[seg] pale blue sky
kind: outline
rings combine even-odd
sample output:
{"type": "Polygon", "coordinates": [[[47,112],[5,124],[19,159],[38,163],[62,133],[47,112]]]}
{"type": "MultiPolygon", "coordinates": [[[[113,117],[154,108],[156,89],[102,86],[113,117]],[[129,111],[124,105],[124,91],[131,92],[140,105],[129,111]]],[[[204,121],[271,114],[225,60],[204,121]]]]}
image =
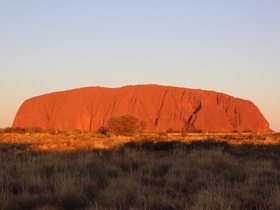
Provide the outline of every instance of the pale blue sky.
{"type": "Polygon", "coordinates": [[[0,0],[0,86],[2,90],[0,108],[0,127],[11,126],[16,111],[25,99],[38,95],[51,92],[87,86],[101,86],[116,87],[133,84],[142,84],[151,83],[219,91],[238,97],[251,100],[258,106],[271,125],[272,130],[280,131],[280,82],[280,1],[273,0],[197,1],[146,0],[138,1],[106,1],[42,0],[38,1],[32,0],[27,1],[17,0],[0,0]]]}

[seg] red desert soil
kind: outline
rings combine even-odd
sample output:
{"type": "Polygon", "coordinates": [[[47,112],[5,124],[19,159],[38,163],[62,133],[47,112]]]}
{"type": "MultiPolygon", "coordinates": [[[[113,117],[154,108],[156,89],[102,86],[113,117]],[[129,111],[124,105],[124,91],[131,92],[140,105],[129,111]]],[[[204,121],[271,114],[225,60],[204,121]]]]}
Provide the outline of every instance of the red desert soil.
{"type": "Polygon", "coordinates": [[[126,113],[131,113],[141,120],[146,120],[148,124],[147,131],[157,131],[171,129],[177,130],[196,129],[212,132],[226,132],[250,130],[254,132],[266,132],[270,131],[269,124],[260,111],[253,102],[233,97],[229,95],[212,91],[165,86],[153,85],[136,85],[118,88],[88,87],[51,93],[28,99],[20,107],[15,117],[12,127],[23,127],[25,128],[38,127],[45,129],[51,128],[63,130],[74,130],[79,129],[87,131],[90,130],[97,130],[102,126],[106,125],[106,120],[113,115],[117,116],[126,113]]]}

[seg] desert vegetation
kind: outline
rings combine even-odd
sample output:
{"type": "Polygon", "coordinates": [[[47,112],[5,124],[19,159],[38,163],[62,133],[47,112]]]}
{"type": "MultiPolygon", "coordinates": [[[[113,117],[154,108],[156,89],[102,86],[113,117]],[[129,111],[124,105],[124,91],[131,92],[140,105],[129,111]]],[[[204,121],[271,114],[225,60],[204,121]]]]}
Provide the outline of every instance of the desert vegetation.
{"type": "Polygon", "coordinates": [[[111,116],[107,121],[107,127],[109,132],[114,134],[116,135],[131,136],[137,133],[141,133],[145,130],[147,126],[147,122],[143,120],[141,122],[138,118],[131,114],[122,114],[124,115],[116,116],[111,116]]]}
{"type": "Polygon", "coordinates": [[[217,139],[191,140],[171,140],[168,132],[162,132],[157,135],[149,135],[129,137],[111,136],[102,135],[95,133],[82,134],[77,131],[56,133],[39,133],[33,132],[17,133],[13,131],[9,133],[3,132],[0,136],[0,187],[1,209],[280,209],[280,144],[249,144],[245,142],[241,144],[230,144],[227,140],[248,137],[263,143],[270,138],[276,141],[278,134],[265,135],[248,134],[240,136],[224,135],[217,135],[217,139]],[[56,147],[45,150],[41,148],[39,142],[56,142],[67,147],[75,146],[72,151],[56,147]],[[98,148],[102,142],[105,148],[98,148]],[[100,142],[93,144],[98,138],[100,142]],[[226,137],[226,141],[221,139],[226,137]]]}
{"type": "Polygon", "coordinates": [[[150,141],[154,142],[165,141],[179,141],[188,144],[195,140],[200,140],[211,139],[218,142],[225,141],[232,145],[248,144],[259,145],[275,145],[280,144],[280,137],[279,133],[252,133],[247,132],[219,133],[198,132],[193,130],[180,132],[168,129],[167,131],[149,132],[136,131],[133,135],[129,133],[126,135],[115,134],[114,132],[108,132],[108,127],[101,128],[97,131],[90,131],[74,130],[70,131],[51,129],[44,130],[40,128],[37,127],[33,128],[8,128],[0,129],[0,143],[17,144],[30,144],[26,151],[30,152],[47,151],[87,151],[97,149],[104,149],[111,150],[120,145],[130,142],[137,142],[150,141]]]}

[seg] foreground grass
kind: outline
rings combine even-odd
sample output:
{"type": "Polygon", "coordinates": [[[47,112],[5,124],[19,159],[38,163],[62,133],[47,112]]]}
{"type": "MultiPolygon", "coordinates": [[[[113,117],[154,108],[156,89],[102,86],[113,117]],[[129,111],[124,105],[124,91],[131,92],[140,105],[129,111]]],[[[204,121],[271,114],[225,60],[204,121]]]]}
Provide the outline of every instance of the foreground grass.
{"type": "Polygon", "coordinates": [[[280,209],[280,145],[230,145],[225,142],[208,141],[197,141],[187,144],[178,141],[168,142],[159,142],[145,141],[140,143],[134,142],[127,143],[112,151],[101,150],[78,152],[27,152],[19,153],[18,151],[27,149],[31,145],[25,144],[0,144],[0,194],[1,202],[0,209],[111,209],[259,209],[280,209]]]}

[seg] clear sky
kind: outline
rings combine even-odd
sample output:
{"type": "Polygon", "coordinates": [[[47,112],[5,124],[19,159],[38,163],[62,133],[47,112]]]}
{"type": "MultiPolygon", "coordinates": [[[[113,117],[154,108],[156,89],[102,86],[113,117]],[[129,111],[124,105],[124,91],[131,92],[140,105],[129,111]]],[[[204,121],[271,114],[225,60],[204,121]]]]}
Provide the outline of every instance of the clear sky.
{"type": "Polygon", "coordinates": [[[238,97],[253,101],[271,124],[271,128],[280,132],[280,0],[237,0],[233,1],[217,0],[207,1],[197,0],[157,0],[126,1],[106,0],[102,1],[88,0],[31,0],[27,1],[19,0],[0,0],[0,85],[1,89],[0,116],[0,128],[11,126],[17,110],[23,101],[31,97],[51,92],[88,86],[97,86],[118,87],[131,84],[144,84],[149,83],[219,91],[238,97]]]}

